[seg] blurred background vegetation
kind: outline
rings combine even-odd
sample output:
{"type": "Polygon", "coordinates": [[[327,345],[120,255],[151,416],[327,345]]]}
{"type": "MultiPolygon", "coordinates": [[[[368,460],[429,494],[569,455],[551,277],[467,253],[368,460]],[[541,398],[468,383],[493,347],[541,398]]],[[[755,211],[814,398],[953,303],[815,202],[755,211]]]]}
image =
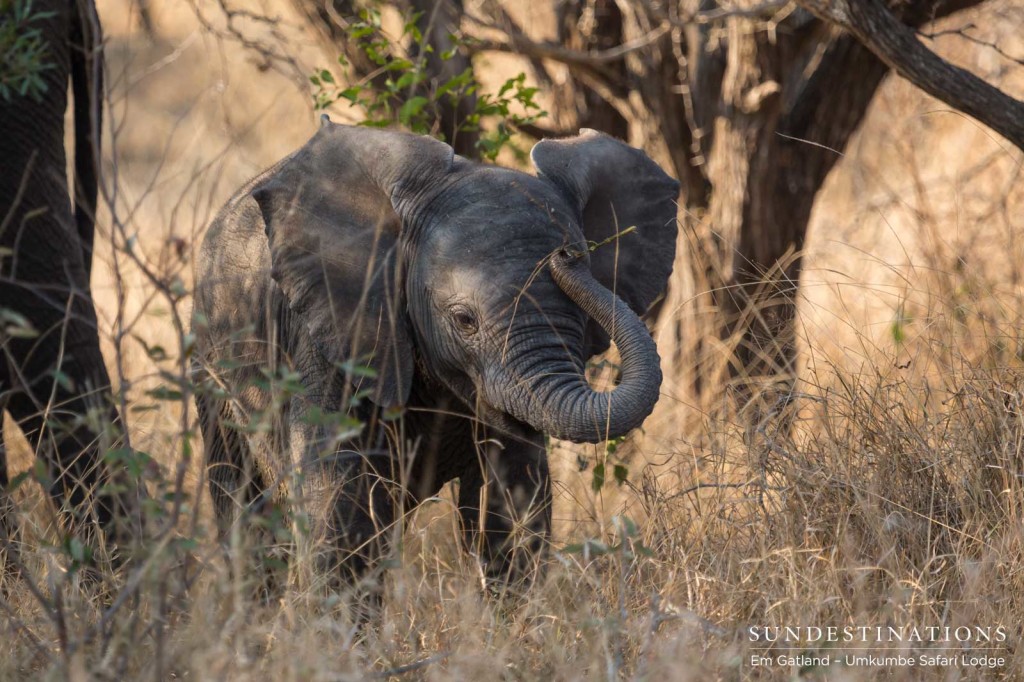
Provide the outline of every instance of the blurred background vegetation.
{"type": "MultiPolygon", "coordinates": [[[[369,674],[431,678],[574,679],[738,679],[836,675],[837,670],[750,669],[748,625],[1002,625],[1012,631],[1003,668],[889,670],[894,679],[1016,678],[1024,668],[1020,624],[1024,618],[1024,290],[1022,286],[1024,203],[1021,146],[901,78],[860,39],[805,9],[823,3],[636,0],[405,0],[390,2],[316,0],[98,0],[107,60],[106,203],[100,213],[93,282],[107,362],[127,403],[131,441],[156,464],[146,475],[167,505],[186,505],[166,539],[144,548],[139,567],[111,581],[113,596],[83,588],[70,578],[48,502],[30,480],[16,491],[36,585],[31,591],[10,583],[2,600],[8,619],[0,675],[12,678],[362,679],[369,674]],[[306,142],[322,110],[338,121],[399,126],[445,138],[464,156],[524,167],[533,141],[595,127],[643,148],[682,182],[679,249],[669,292],[650,314],[666,374],[660,403],[640,434],[610,446],[551,445],[556,496],[554,565],[525,602],[500,608],[481,596],[475,566],[459,552],[450,498],[428,504],[408,520],[380,627],[360,633],[337,600],[305,592],[259,603],[213,540],[188,392],[167,392],[184,378],[193,256],[213,215],[241,183],[306,142]]],[[[889,9],[927,48],[1019,100],[1024,94],[1024,7],[1013,0],[906,0],[889,9]]],[[[31,90],[32,70],[46,66],[26,16],[0,26],[2,89],[31,90]]],[[[32,461],[24,446],[11,454],[15,472],[32,461]]],[[[875,677],[869,669],[846,671],[851,679],[875,677]]]]}

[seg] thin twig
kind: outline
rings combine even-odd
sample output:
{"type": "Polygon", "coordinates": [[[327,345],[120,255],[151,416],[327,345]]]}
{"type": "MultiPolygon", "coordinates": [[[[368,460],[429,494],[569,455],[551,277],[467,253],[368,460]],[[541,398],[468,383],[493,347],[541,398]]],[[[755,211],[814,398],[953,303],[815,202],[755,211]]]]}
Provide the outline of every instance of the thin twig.
{"type": "MultiPolygon", "coordinates": [[[[470,40],[466,45],[470,52],[493,51],[511,52],[537,58],[549,59],[576,66],[599,67],[622,60],[628,55],[643,49],[654,43],[669,31],[671,27],[667,23],[663,23],[643,36],[610,49],[589,51],[573,50],[554,43],[533,41],[523,34],[508,32],[508,41],[477,39],[470,40]]],[[[471,21],[491,30],[497,27],[467,14],[471,21]]]]}
{"type": "Polygon", "coordinates": [[[367,676],[372,679],[388,679],[392,677],[396,677],[407,673],[416,671],[438,662],[445,660],[451,655],[451,651],[446,651],[427,658],[407,664],[399,666],[383,671],[379,671],[368,673],[367,676]]]}
{"type": "Polygon", "coordinates": [[[951,35],[955,35],[975,44],[981,46],[989,48],[993,50],[1002,57],[1019,65],[1024,65],[1024,58],[1018,58],[1011,55],[1004,51],[998,44],[971,35],[965,32],[970,29],[975,29],[978,27],[973,23],[969,23],[961,28],[929,32],[917,31],[918,35],[929,40],[934,40],[939,37],[951,35]]]}

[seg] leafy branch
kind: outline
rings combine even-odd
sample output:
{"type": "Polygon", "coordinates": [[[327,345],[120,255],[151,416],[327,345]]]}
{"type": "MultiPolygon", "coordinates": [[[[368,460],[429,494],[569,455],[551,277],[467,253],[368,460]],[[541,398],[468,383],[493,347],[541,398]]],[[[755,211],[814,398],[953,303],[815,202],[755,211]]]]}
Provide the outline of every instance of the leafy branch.
{"type": "Polygon", "coordinates": [[[43,79],[43,74],[55,66],[46,60],[49,47],[38,24],[43,21],[54,16],[53,12],[33,11],[33,0],[0,0],[0,97],[9,102],[13,95],[30,96],[38,100],[47,92],[47,85],[43,79]]]}
{"type": "MultiPolygon", "coordinates": [[[[461,132],[477,134],[476,150],[483,157],[493,161],[507,145],[521,157],[526,154],[511,145],[512,136],[517,128],[531,125],[547,115],[535,100],[537,88],[526,85],[526,76],[524,72],[506,80],[496,93],[485,93],[472,65],[434,85],[427,69],[427,56],[435,53],[435,48],[425,38],[419,27],[420,13],[412,13],[404,23],[401,36],[393,41],[383,33],[380,12],[373,8],[361,10],[358,21],[352,22],[345,31],[347,40],[375,69],[365,77],[359,80],[349,59],[342,54],[338,59],[344,75],[337,79],[330,69],[321,69],[309,78],[315,89],[313,95],[316,109],[324,109],[342,100],[361,110],[361,125],[384,127],[399,125],[414,132],[446,139],[437,124],[443,106],[457,111],[460,103],[472,105],[458,123],[455,134],[461,132]]],[[[451,47],[437,55],[442,62],[449,62],[466,43],[460,36],[449,34],[451,47]]]]}

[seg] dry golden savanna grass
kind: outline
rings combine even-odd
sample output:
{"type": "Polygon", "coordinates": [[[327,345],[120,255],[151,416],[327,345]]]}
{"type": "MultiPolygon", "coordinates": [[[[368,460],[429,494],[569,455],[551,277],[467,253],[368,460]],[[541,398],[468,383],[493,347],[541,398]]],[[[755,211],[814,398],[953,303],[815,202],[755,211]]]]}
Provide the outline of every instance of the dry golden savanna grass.
{"type": "MultiPolygon", "coordinates": [[[[239,564],[248,539],[238,536],[225,554],[214,541],[199,457],[183,461],[183,426],[195,431],[194,418],[174,401],[127,415],[133,446],[151,454],[170,478],[184,466],[187,513],[125,579],[141,581],[140,597],[119,604],[114,593],[64,582],[51,516],[37,488],[18,489],[29,567],[47,606],[16,580],[7,583],[0,679],[332,680],[378,678],[447,679],[861,679],[1024,679],[1024,286],[1024,157],[978,124],[891,76],[819,197],[812,220],[799,303],[800,380],[789,404],[768,402],[751,425],[723,386],[694,399],[687,366],[667,365],[662,399],[641,435],[610,456],[603,446],[552,446],[556,501],[554,548],[542,579],[520,599],[484,597],[475,563],[461,551],[450,493],[426,504],[405,521],[386,582],[384,612],[373,628],[356,628],[343,601],[314,588],[292,588],[270,604],[254,599],[239,564]],[[750,626],[1004,627],[1001,667],[751,667],[750,626]],[[628,484],[591,489],[594,463],[608,457],[629,467],[628,484]]],[[[217,3],[150,0],[158,36],[141,33],[133,0],[102,0],[97,3],[106,28],[110,91],[107,165],[117,191],[114,207],[102,213],[93,282],[108,363],[133,408],[151,403],[144,393],[175,375],[188,321],[194,256],[207,223],[239,184],[303,143],[316,128],[306,75],[333,59],[286,0],[230,3],[280,19],[271,27],[241,20],[243,34],[289,59],[267,59],[224,35],[217,3]],[[186,292],[173,305],[122,248],[132,236],[134,253],[166,286],[186,292]]],[[[951,36],[936,41],[936,49],[1018,97],[1024,96],[1024,67],[951,36]]],[[[979,37],[1024,57],[1024,26],[986,21],[985,9],[972,16],[979,37]]],[[[704,315],[701,282],[678,274],[664,315],[704,315]]],[[[514,8],[538,37],[550,30],[547,2],[514,8]]],[[[496,81],[519,68],[514,58],[491,59],[483,71],[496,81]]],[[[892,644],[896,654],[927,656],[929,644],[892,644]]],[[[662,332],[657,339],[665,357],[677,340],[662,332]]],[[[31,461],[24,449],[13,458],[16,469],[31,461]]]]}

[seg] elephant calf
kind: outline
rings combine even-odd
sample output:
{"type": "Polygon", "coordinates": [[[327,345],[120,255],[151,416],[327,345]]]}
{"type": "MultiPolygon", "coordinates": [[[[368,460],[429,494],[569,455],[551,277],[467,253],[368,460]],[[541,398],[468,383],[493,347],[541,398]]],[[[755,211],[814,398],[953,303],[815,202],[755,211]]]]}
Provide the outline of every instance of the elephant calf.
{"type": "Polygon", "coordinates": [[[197,375],[218,390],[200,389],[197,399],[216,514],[223,523],[266,494],[303,510],[321,567],[361,573],[382,552],[381,529],[450,480],[459,478],[458,503],[467,545],[492,581],[522,576],[550,532],[550,487],[544,436],[592,443],[619,436],[640,425],[658,400],[661,377],[657,348],[640,317],[665,286],[675,257],[677,184],[641,151],[591,129],[572,139],[540,141],[531,152],[537,175],[469,161],[435,138],[331,123],[325,117],[323,126],[305,146],[244,186],[213,221],[202,247],[195,294],[197,375]],[[583,376],[586,360],[606,349],[612,339],[621,354],[621,380],[612,392],[596,392],[583,376]]]}

